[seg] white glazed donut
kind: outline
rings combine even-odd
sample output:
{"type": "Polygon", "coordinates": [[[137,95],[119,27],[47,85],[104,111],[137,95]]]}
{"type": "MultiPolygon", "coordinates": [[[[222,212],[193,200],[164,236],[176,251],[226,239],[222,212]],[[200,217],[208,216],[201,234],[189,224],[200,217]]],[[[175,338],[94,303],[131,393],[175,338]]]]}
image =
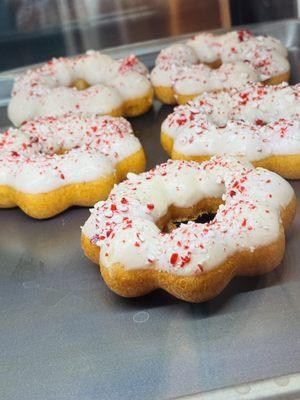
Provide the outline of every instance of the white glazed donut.
{"type": "Polygon", "coordinates": [[[209,161],[201,164],[194,162],[170,160],[150,171],[139,175],[129,174],[128,180],[114,187],[107,200],[96,204],[82,229],[82,243],[85,253],[96,263],[100,262],[101,273],[109,287],[120,295],[129,297],[142,295],[160,287],[182,299],[190,301],[204,301],[217,295],[235,275],[253,275],[266,272],[278,266],[284,252],[284,229],[292,222],[295,211],[295,197],[292,187],[282,178],[272,172],[260,168],[256,169],[246,160],[233,157],[215,157],[209,161]],[[217,213],[213,221],[203,224],[189,221],[168,233],[163,229],[170,219],[184,216],[187,220],[202,212],[212,211],[217,213]]]}
{"type": "Polygon", "coordinates": [[[31,70],[16,78],[12,93],[12,97],[8,109],[8,114],[11,121],[17,126],[23,122],[39,116],[57,116],[72,112],[88,113],[133,116],[146,112],[152,104],[152,88],[148,76],[147,68],[134,56],[130,56],[124,59],[114,60],[110,57],[95,51],[89,51],[84,55],[73,58],[61,58],[50,61],[39,68],[31,70]],[[80,85],[87,90],[77,90],[80,85]]]}
{"type": "Polygon", "coordinates": [[[157,97],[164,102],[173,104],[177,102],[182,104],[199,94],[208,91],[222,90],[231,87],[240,87],[248,81],[262,81],[273,84],[288,80],[290,68],[287,58],[287,51],[278,40],[270,36],[254,36],[246,31],[236,31],[221,35],[214,35],[210,33],[200,33],[184,43],[174,44],[161,51],[157,58],[155,67],[151,73],[151,78],[157,97]],[[203,63],[213,67],[222,66],[216,70],[212,70],[205,65],[198,63],[203,63]]]}
{"type": "Polygon", "coordinates": [[[177,107],[173,113],[169,115],[163,123],[161,129],[161,137],[162,145],[173,159],[182,159],[202,161],[214,155],[231,154],[243,155],[256,165],[263,166],[272,170],[287,178],[300,178],[300,84],[289,86],[285,84],[274,86],[267,86],[252,83],[240,90],[232,89],[226,92],[208,93],[198,97],[186,105],[177,107]]]}
{"type": "Polygon", "coordinates": [[[101,198],[106,198],[114,183],[124,179],[129,171],[140,172],[144,170],[145,164],[144,152],[139,141],[133,134],[130,123],[123,118],[111,117],[99,117],[92,115],[69,114],[61,117],[41,117],[23,124],[20,128],[11,128],[2,135],[0,142],[0,207],[11,207],[17,205],[30,215],[37,218],[44,218],[52,216],[74,204],[90,206],[101,198]]]}
{"type": "Polygon", "coordinates": [[[223,35],[215,35],[207,33],[201,33],[188,40],[187,45],[193,48],[196,53],[198,58],[201,62],[210,63],[220,59],[223,63],[239,61],[248,61],[253,65],[262,82],[273,77],[280,75],[289,71],[289,64],[287,60],[287,51],[280,41],[271,36],[254,36],[249,31],[241,30],[227,33],[223,35]]]}

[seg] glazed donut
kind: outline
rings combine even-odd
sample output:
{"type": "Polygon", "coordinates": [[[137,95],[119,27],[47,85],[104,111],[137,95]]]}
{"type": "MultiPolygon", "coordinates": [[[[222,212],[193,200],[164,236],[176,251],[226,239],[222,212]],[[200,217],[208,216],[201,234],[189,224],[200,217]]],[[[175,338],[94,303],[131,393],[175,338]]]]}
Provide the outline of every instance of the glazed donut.
{"type": "Polygon", "coordinates": [[[232,89],[226,92],[210,93],[199,96],[186,105],[177,107],[173,113],[169,115],[163,123],[161,129],[161,141],[162,145],[172,159],[192,160],[201,162],[208,159],[214,155],[235,154],[244,156],[256,166],[262,166],[290,179],[300,179],[300,84],[290,86],[283,84],[276,86],[267,86],[252,83],[241,90],[237,89],[232,89]]]}
{"type": "Polygon", "coordinates": [[[18,126],[23,122],[41,116],[59,116],[70,112],[93,113],[98,115],[133,116],[143,114],[152,106],[153,92],[151,84],[148,78],[148,69],[133,55],[124,59],[114,60],[110,57],[95,51],[89,51],[84,55],[73,58],[61,58],[50,61],[39,68],[28,71],[16,79],[13,87],[12,96],[8,109],[8,115],[13,124],[18,126]]]}
{"type": "Polygon", "coordinates": [[[162,50],[157,58],[155,67],[151,73],[151,78],[155,91],[156,96],[163,102],[169,104],[183,104],[204,92],[218,91],[234,87],[240,87],[248,81],[262,81],[269,84],[278,84],[289,79],[290,67],[287,57],[287,50],[278,40],[270,36],[254,36],[246,31],[234,31],[223,35],[214,35],[210,33],[202,33],[193,37],[185,43],[179,43],[162,50]],[[215,68],[222,66],[214,71],[210,67],[215,68]]]}
{"type": "Polygon", "coordinates": [[[47,218],[55,215],[73,205],[92,206],[98,201],[107,197],[114,184],[125,178],[128,172],[142,172],[145,167],[145,156],[139,140],[133,135],[131,125],[123,118],[73,114],[69,114],[61,117],[41,117],[25,123],[19,128],[10,128],[0,138],[0,208],[19,207],[28,215],[35,218],[47,218]]]}
{"type": "Polygon", "coordinates": [[[209,161],[201,164],[194,162],[170,160],[150,171],[139,175],[128,174],[128,180],[114,187],[107,200],[96,204],[92,210],[91,215],[82,228],[82,245],[85,253],[94,263],[100,263],[101,274],[109,287],[121,296],[130,297],[143,295],[157,288],[161,288],[181,299],[193,302],[202,302],[215,297],[235,275],[253,275],[266,273],[279,265],[284,253],[284,231],[291,223],[295,214],[296,201],[292,187],[282,178],[272,172],[259,168],[255,169],[248,161],[234,157],[215,157],[209,161]],[[203,212],[217,213],[213,220],[203,224],[191,221],[171,231],[165,230],[170,221],[194,220],[203,212]]]}

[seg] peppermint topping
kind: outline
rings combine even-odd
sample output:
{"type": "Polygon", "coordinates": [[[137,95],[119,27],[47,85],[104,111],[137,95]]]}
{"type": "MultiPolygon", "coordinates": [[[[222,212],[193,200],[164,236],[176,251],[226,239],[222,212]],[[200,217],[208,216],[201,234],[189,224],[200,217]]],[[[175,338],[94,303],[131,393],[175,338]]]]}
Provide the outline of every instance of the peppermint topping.
{"type": "MultiPolygon", "coordinates": [[[[130,123],[123,118],[109,117],[99,117],[95,115],[67,114],[61,117],[41,117],[25,123],[19,128],[10,128],[0,137],[0,167],[1,171],[0,184],[7,185],[28,193],[37,193],[46,192],[67,184],[86,182],[96,180],[101,177],[113,174],[119,162],[141,149],[140,141],[134,136],[130,123]]],[[[127,204],[125,198],[123,206],[127,204]]]]}
{"type": "Polygon", "coordinates": [[[173,253],[170,258],[170,262],[172,265],[176,264],[177,261],[179,257],[178,253],[173,253]]]}
{"type": "Polygon", "coordinates": [[[145,173],[138,175],[115,186],[106,201],[97,203],[83,228],[83,233],[95,244],[100,247],[100,261],[107,269],[118,263],[129,269],[151,268],[180,275],[190,275],[202,273],[216,267],[226,260],[234,252],[247,250],[252,251],[257,247],[277,240],[280,230],[280,210],[289,204],[294,195],[292,188],[286,181],[276,174],[260,168],[256,169],[243,158],[229,157],[213,157],[210,161],[200,164],[194,162],[170,160],[145,173]],[[169,233],[159,229],[156,224],[165,219],[170,207],[187,208],[194,207],[204,199],[212,197],[223,200],[213,220],[203,224],[192,222],[180,225],[169,233]],[[124,202],[127,207],[126,212],[121,209],[124,202]],[[149,208],[156,211],[149,214],[149,208]]]}
{"type": "Polygon", "coordinates": [[[191,156],[208,156],[216,154],[231,154],[244,155],[250,160],[258,160],[274,155],[300,154],[300,83],[290,87],[286,84],[271,86],[265,86],[259,83],[250,83],[242,89],[231,89],[226,92],[214,93],[207,93],[197,97],[186,105],[175,108],[174,112],[168,116],[162,125],[162,132],[173,139],[173,149],[178,153],[191,156]]]}
{"type": "Polygon", "coordinates": [[[191,95],[242,86],[251,81],[264,81],[277,76],[283,75],[289,72],[290,68],[287,58],[287,51],[278,40],[270,36],[253,36],[250,32],[244,30],[227,33],[223,35],[215,35],[207,33],[201,33],[193,37],[185,43],[174,44],[162,50],[157,58],[155,67],[150,74],[154,86],[172,87],[175,93],[181,95],[191,95]],[[220,68],[211,70],[206,64],[212,64],[217,62],[223,62],[220,68]]]}
{"type": "Polygon", "coordinates": [[[15,126],[19,126],[26,120],[41,116],[57,116],[66,114],[70,112],[79,113],[93,113],[101,115],[109,114],[117,110],[121,110],[126,101],[146,96],[151,89],[147,68],[133,55],[121,60],[114,60],[108,56],[96,51],[88,51],[86,54],[71,58],[59,58],[51,60],[40,67],[27,72],[16,79],[13,87],[12,96],[8,110],[9,117],[15,126]],[[83,82],[87,89],[79,91],[76,87],[76,82],[83,82]]]}

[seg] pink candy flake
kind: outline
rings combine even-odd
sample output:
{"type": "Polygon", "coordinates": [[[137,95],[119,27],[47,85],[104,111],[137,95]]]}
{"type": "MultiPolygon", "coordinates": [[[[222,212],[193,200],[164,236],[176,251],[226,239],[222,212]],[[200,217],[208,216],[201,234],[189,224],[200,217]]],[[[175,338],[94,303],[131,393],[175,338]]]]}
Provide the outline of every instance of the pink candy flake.
{"type": "Polygon", "coordinates": [[[170,258],[170,263],[173,265],[175,265],[179,257],[178,253],[173,253],[170,258]]]}

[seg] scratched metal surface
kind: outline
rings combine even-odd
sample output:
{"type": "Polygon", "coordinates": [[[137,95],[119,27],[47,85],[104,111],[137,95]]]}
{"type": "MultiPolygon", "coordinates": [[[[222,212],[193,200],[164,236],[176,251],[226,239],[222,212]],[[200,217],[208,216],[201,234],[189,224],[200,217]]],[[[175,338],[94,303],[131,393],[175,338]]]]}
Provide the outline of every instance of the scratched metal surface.
{"type": "MultiPolygon", "coordinates": [[[[166,399],[293,373],[300,372],[300,277],[299,259],[300,217],[298,213],[294,224],[288,234],[285,258],[279,268],[267,275],[255,278],[237,278],[213,301],[198,305],[181,302],[160,291],[138,299],[123,299],[110,292],[102,281],[97,268],[84,257],[80,248],[80,227],[89,215],[88,209],[73,208],[50,220],[38,221],[29,218],[17,209],[0,211],[0,399],[8,400],[131,399],[166,399]]],[[[157,103],[147,115],[131,120],[147,152],[149,167],[166,159],[159,143],[159,125],[172,108],[157,103]]],[[[298,21],[282,21],[275,23],[252,26],[255,33],[269,33],[279,38],[289,47],[292,66],[292,83],[300,81],[300,25],[298,21]]],[[[1,127],[7,126],[5,99],[12,83],[3,77],[0,85],[2,100],[0,111],[1,127]]],[[[162,42],[155,42],[145,47],[144,59],[151,67],[157,49],[162,42]]],[[[296,191],[300,196],[300,182],[292,182],[296,191]]]]}

